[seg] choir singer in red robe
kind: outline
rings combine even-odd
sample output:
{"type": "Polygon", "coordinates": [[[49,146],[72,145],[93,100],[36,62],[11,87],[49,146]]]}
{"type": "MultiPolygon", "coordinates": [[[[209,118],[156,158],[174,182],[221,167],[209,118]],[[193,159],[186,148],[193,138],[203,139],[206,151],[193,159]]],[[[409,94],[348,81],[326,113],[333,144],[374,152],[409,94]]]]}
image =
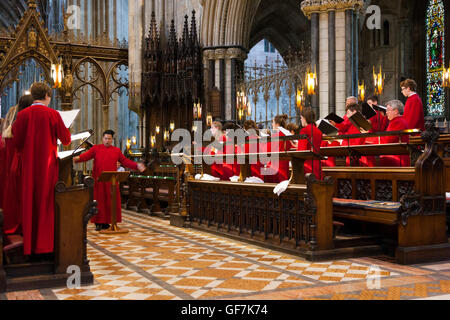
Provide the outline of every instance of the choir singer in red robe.
{"type": "Polygon", "coordinates": [[[19,100],[19,104],[10,108],[6,116],[2,133],[2,137],[4,144],[5,159],[3,168],[4,170],[4,185],[3,192],[0,196],[3,200],[3,207],[4,221],[3,230],[5,235],[22,234],[22,218],[20,210],[20,201],[19,197],[20,193],[20,158],[20,154],[17,150],[13,142],[12,129],[18,113],[23,110],[29,107],[33,104],[33,99],[31,95],[24,95],[19,100]]]}
{"type": "Polygon", "coordinates": [[[64,146],[71,143],[71,133],[66,127],[59,113],[48,107],[51,101],[52,90],[46,83],[34,83],[30,90],[34,100],[33,105],[18,113],[16,120],[12,128],[13,142],[21,156],[20,164],[21,170],[20,188],[21,212],[24,249],[24,255],[28,256],[32,254],[48,254],[54,252],[54,210],[55,206],[54,189],[58,179],[57,142],[58,138],[64,146]]]}
{"type": "Polygon", "coordinates": [[[403,95],[408,99],[405,106],[403,116],[406,121],[408,125],[408,129],[419,129],[423,131],[425,130],[424,112],[422,100],[416,92],[417,88],[417,85],[415,81],[410,79],[408,79],[400,83],[403,95]]]}
{"type": "MultiPolygon", "coordinates": [[[[404,107],[402,102],[397,100],[393,100],[387,103],[387,109],[386,113],[390,123],[386,131],[402,131],[408,129],[408,124],[405,119],[401,116],[404,107]]],[[[409,167],[411,163],[409,155],[388,155],[386,156],[380,156],[380,165],[384,167],[409,167]]],[[[381,144],[399,143],[399,137],[395,136],[388,136],[384,137],[381,137],[381,144]]],[[[401,142],[405,143],[409,143],[409,136],[401,136],[401,142]]]]}
{"type": "MultiPolygon", "coordinates": [[[[140,163],[136,163],[126,158],[122,153],[119,148],[113,146],[114,131],[108,130],[103,133],[102,144],[93,146],[89,151],[74,159],[74,163],[85,162],[94,159],[93,178],[95,179],[94,194],[94,198],[98,203],[98,213],[91,221],[96,224],[96,230],[108,229],[110,227],[111,219],[111,183],[97,182],[97,180],[103,172],[113,171],[117,171],[117,162],[120,162],[125,167],[142,172],[146,170],[145,164],[140,163]]],[[[117,222],[121,223],[121,201],[119,189],[119,185],[117,183],[117,222]]]]}

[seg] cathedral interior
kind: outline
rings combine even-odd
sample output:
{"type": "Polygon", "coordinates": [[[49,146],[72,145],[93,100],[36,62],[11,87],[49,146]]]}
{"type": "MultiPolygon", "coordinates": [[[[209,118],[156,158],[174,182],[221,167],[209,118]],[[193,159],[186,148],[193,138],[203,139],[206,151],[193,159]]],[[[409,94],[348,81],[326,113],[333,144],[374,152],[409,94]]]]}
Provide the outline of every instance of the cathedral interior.
{"type": "MultiPolygon", "coordinates": [[[[14,255],[2,250],[0,260],[0,300],[403,300],[450,300],[450,77],[450,1],[439,0],[1,0],[0,5],[0,115],[3,119],[34,82],[47,82],[53,89],[51,108],[60,111],[80,110],[71,128],[71,133],[91,132],[83,148],[102,143],[102,133],[112,129],[116,134],[114,143],[130,160],[146,162],[146,174],[131,173],[120,185],[122,221],[119,225],[129,233],[99,234],[87,218],[92,211],[92,185],[87,182],[93,171],[92,163],[76,164],[60,161],[56,192],[55,262],[38,266],[14,265],[14,255]],[[273,130],[275,116],[285,114],[289,122],[301,126],[305,108],[313,110],[318,121],[333,113],[344,117],[349,96],[363,103],[375,94],[381,106],[397,100],[407,105],[402,82],[413,78],[423,105],[426,130],[406,132],[408,143],[396,142],[383,149],[379,142],[365,149],[353,146],[329,148],[317,159],[312,146],[310,156],[287,153],[291,176],[287,190],[277,198],[270,183],[245,185],[243,177],[249,177],[250,167],[241,165],[237,183],[196,180],[195,175],[213,174],[205,162],[175,164],[170,156],[179,140],[170,140],[174,130],[183,129],[194,136],[218,121],[241,128],[250,119],[262,130],[273,130]],[[323,179],[304,174],[307,162],[334,158],[342,164],[323,169],[323,179]],[[74,288],[66,284],[70,255],[79,259],[83,285],[74,288]],[[397,152],[411,160],[411,165],[382,168],[379,158],[397,152]],[[373,168],[347,166],[344,161],[368,157],[376,159],[373,168]],[[66,240],[77,242],[69,255],[66,240]],[[34,272],[42,272],[41,279],[27,279],[34,272]],[[72,187],[78,198],[65,198],[72,187]],[[74,219],[63,219],[65,209],[74,219]],[[64,221],[77,227],[64,226],[64,221]]],[[[0,249],[9,246],[15,255],[15,245],[0,230],[0,249]]],[[[68,150],[80,147],[74,143],[68,150]]]]}

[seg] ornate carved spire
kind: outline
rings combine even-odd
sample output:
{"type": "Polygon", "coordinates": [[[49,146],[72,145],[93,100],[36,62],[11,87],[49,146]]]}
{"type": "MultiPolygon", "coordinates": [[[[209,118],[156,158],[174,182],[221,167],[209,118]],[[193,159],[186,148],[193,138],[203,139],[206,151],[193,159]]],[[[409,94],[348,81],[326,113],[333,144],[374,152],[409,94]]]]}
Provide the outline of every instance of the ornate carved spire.
{"type": "Polygon", "coordinates": [[[197,27],[196,23],[196,19],[195,14],[196,16],[196,12],[194,9],[192,13],[191,28],[190,33],[191,37],[191,41],[194,45],[198,43],[197,27]]]}
{"type": "Polygon", "coordinates": [[[35,11],[37,7],[36,0],[29,0],[27,2],[29,10],[30,9],[34,9],[35,11]]]}

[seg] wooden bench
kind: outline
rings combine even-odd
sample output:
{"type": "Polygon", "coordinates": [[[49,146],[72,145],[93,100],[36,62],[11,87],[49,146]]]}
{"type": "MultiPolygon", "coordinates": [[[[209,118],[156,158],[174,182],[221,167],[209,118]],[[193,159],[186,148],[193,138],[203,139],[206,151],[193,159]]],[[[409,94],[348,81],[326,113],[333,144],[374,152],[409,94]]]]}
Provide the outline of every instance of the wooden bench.
{"type": "Polygon", "coordinates": [[[161,208],[161,202],[165,202],[169,205],[166,210],[166,214],[178,212],[180,201],[180,189],[184,167],[170,164],[159,164],[154,168],[146,173],[131,175],[127,182],[121,184],[122,201],[125,205],[127,209],[135,209],[140,212],[151,211],[152,214],[163,215],[161,208]],[[147,201],[152,201],[151,209],[148,205],[147,201]]]}
{"type": "Polygon", "coordinates": [[[306,185],[292,185],[279,197],[272,192],[276,184],[256,184],[225,182],[214,182],[195,180],[191,179],[187,181],[188,189],[188,207],[189,217],[192,222],[191,226],[199,229],[245,240],[265,246],[295,253],[311,260],[321,260],[330,256],[330,252],[334,249],[333,234],[332,203],[333,182],[328,178],[323,181],[317,181],[313,175],[308,175],[306,185]]]}
{"type": "MultiPolygon", "coordinates": [[[[432,123],[427,121],[427,131],[422,135],[425,145],[425,150],[418,159],[414,168],[327,168],[323,171],[336,179],[333,207],[333,217],[389,226],[394,237],[396,246],[395,255],[398,263],[407,264],[444,260],[450,258],[450,249],[446,232],[446,196],[445,162],[436,151],[435,144],[439,136],[432,123]]],[[[378,149],[384,149],[382,144],[378,149]]],[[[386,236],[391,233],[386,230],[386,236]]]]}

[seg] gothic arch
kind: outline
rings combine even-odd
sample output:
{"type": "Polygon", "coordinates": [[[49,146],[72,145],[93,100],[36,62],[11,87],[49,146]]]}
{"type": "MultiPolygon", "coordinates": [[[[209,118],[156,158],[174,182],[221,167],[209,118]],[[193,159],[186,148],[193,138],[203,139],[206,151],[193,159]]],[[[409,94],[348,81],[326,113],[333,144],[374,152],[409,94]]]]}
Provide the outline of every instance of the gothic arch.
{"type": "Polygon", "coordinates": [[[207,48],[214,47],[241,47],[248,51],[257,43],[264,38],[267,38],[282,54],[288,51],[289,47],[299,47],[302,34],[307,32],[310,27],[309,20],[302,14],[297,0],[287,0],[282,2],[274,0],[254,0],[250,1],[230,0],[207,0],[204,5],[202,28],[201,32],[203,45],[207,48]]]}
{"type": "Polygon", "coordinates": [[[77,79],[81,82],[73,91],[74,96],[80,89],[86,86],[90,86],[96,90],[97,90],[101,97],[103,105],[108,105],[108,99],[107,95],[105,91],[107,87],[107,77],[105,72],[103,68],[96,60],[91,57],[85,57],[76,63],[73,69],[77,79]],[[93,80],[83,79],[88,76],[83,77],[78,73],[80,72],[80,67],[85,63],[91,63],[96,69],[99,74],[99,76],[93,80]]]}

